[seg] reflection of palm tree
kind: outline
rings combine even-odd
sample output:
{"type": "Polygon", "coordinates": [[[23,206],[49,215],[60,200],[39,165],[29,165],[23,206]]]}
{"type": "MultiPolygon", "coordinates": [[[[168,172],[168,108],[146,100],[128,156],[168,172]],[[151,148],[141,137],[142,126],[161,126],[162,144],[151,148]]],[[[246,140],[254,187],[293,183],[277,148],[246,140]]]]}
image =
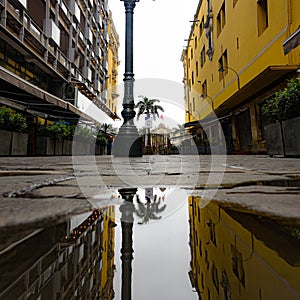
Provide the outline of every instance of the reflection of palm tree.
{"type": "Polygon", "coordinates": [[[161,202],[160,196],[157,202],[157,195],[154,195],[154,199],[152,203],[151,200],[147,200],[145,204],[141,202],[139,197],[140,196],[136,195],[136,199],[138,204],[138,209],[135,210],[135,214],[136,213],[138,217],[142,218],[142,221],[137,223],[140,224],[145,224],[149,222],[151,220],[157,220],[161,219],[161,216],[156,216],[161,212],[162,212],[167,208],[166,204],[162,205],[164,206],[159,207],[161,202]]]}
{"type": "MultiPolygon", "coordinates": [[[[144,96],[139,96],[144,100],[141,100],[137,103],[135,107],[138,108],[137,119],[143,114],[147,114],[146,115],[148,119],[152,115],[155,121],[156,116],[159,117],[159,111],[160,109],[163,113],[164,111],[164,110],[162,106],[155,104],[156,102],[160,102],[160,100],[156,99],[150,99],[144,96]]],[[[147,128],[147,150],[151,148],[150,129],[151,128],[147,128]]]]}

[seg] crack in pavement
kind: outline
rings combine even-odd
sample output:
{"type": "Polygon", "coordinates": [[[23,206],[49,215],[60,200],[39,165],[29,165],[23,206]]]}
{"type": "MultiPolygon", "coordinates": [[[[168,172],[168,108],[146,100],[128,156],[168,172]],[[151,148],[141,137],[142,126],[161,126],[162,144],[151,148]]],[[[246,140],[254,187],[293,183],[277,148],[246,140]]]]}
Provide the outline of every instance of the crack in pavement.
{"type": "Polygon", "coordinates": [[[35,190],[43,187],[56,185],[58,183],[74,179],[76,177],[74,176],[68,176],[68,177],[51,180],[48,180],[41,183],[36,183],[16,191],[8,192],[1,194],[2,197],[10,198],[14,198],[21,197],[26,194],[31,192],[35,190]]]}

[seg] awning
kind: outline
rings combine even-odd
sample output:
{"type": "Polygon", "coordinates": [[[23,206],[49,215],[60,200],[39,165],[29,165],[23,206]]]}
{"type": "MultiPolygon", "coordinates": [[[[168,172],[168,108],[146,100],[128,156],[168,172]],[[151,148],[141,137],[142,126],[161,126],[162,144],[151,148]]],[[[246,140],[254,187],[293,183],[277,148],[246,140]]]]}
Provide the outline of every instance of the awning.
{"type": "Polygon", "coordinates": [[[5,68],[0,67],[0,96],[2,100],[8,99],[7,103],[12,102],[20,105],[30,111],[36,111],[54,118],[68,120],[75,123],[80,118],[94,122],[97,125],[101,125],[95,119],[84,113],[72,104],[61,99],[47,92],[25,80],[19,77],[5,68]]]}
{"type": "Polygon", "coordinates": [[[292,73],[299,69],[299,65],[283,65],[281,66],[270,66],[268,67],[249,82],[238,91],[225,101],[224,103],[217,107],[216,111],[218,115],[221,115],[228,111],[237,106],[241,103],[253,96],[287,74],[292,73]]]}

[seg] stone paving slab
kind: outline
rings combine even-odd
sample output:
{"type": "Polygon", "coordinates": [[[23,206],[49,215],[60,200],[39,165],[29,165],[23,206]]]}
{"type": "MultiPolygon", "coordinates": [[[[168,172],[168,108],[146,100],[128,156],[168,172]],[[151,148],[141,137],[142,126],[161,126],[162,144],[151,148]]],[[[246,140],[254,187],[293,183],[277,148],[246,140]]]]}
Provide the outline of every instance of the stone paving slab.
{"type": "Polygon", "coordinates": [[[300,187],[256,186],[251,186],[247,187],[239,187],[232,189],[217,190],[218,191],[214,198],[222,207],[229,207],[232,209],[257,215],[274,219],[279,219],[283,220],[287,223],[291,223],[300,225],[300,187]]]}
{"type": "Polygon", "coordinates": [[[13,198],[0,198],[0,228],[10,228],[15,226],[18,227],[22,226],[25,230],[27,226],[37,225],[38,227],[42,227],[60,219],[64,219],[67,215],[80,213],[91,210],[91,206],[87,200],[82,199],[59,198],[56,197],[52,198],[13,198]]]}

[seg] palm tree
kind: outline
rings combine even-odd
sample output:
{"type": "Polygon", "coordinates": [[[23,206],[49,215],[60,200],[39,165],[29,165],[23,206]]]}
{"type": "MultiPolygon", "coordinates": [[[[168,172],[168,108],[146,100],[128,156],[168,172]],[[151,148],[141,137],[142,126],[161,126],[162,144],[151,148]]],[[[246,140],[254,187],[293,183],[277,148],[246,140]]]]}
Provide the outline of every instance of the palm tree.
{"type": "MultiPolygon", "coordinates": [[[[164,112],[164,110],[162,106],[155,104],[156,102],[160,102],[160,100],[156,99],[149,99],[148,97],[142,96],[138,96],[143,99],[141,100],[137,103],[135,107],[138,108],[137,119],[143,114],[146,114],[147,118],[148,118],[152,116],[155,121],[156,117],[159,117],[159,110],[163,112],[164,112]]],[[[151,148],[150,128],[147,128],[147,154],[151,148]]]]}

